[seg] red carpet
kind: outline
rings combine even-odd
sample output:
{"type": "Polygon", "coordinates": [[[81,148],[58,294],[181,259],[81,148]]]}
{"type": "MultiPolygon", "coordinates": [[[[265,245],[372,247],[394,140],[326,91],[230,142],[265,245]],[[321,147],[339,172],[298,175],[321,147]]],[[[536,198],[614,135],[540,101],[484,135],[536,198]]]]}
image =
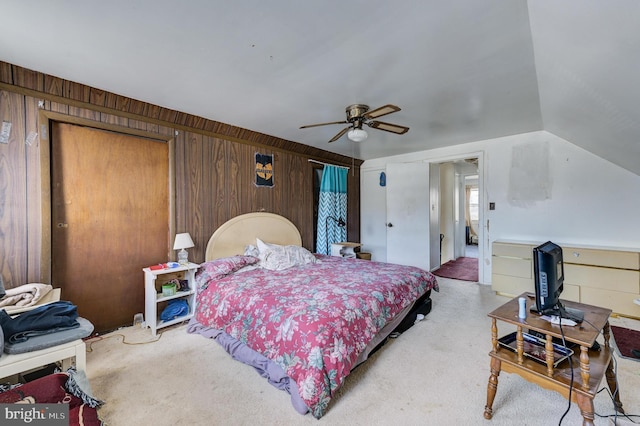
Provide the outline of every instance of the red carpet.
{"type": "Polygon", "coordinates": [[[461,257],[459,258],[445,263],[438,269],[433,272],[436,275],[442,277],[468,281],[478,282],[478,259],[476,258],[461,257]]]}
{"type": "Polygon", "coordinates": [[[636,358],[631,351],[634,349],[640,350],[640,331],[633,330],[621,327],[611,325],[610,328],[613,335],[613,342],[617,348],[621,356],[639,361],[640,361],[640,358],[636,358]]]}

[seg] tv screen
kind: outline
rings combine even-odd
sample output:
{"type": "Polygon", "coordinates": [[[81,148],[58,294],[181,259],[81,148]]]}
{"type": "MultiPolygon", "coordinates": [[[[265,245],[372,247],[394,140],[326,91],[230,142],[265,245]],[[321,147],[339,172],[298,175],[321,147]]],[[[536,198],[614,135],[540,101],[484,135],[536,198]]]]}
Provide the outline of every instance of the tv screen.
{"type": "Polygon", "coordinates": [[[582,322],[584,315],[582,311],[564,307],[559,299],[564,287],[564,268],[562,247],[550,241],[547,242],[534,248],[533,251],[534,275],[535,299],[536,303],[534,311],[542,315],[554,315],[562,318],[574,320],[576,322],[582,322]]]}
{"type": "Polygon", "coordinates": [[[564,273],[562,248],[553,242],[549,241],[533,249],[534,273],[536,300],[537,311],[543,314],[548,313],[558,306],[560,295],[563,291],[564,273]]]}

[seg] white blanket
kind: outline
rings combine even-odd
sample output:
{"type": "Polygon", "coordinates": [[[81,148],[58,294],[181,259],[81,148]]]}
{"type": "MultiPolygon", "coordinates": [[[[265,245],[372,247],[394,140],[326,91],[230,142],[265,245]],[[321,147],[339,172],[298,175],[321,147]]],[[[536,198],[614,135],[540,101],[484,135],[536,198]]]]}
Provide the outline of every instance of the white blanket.
{"type": "Polygon", "coordinates": [[[14,288],[6,289],[6,294],[0,301],[0,307],[7,307],[11,306],[26,307],[34,305],[52,290],[52,286],[48,284],[36,283],[32,283],[19,286],[14,288]]]}

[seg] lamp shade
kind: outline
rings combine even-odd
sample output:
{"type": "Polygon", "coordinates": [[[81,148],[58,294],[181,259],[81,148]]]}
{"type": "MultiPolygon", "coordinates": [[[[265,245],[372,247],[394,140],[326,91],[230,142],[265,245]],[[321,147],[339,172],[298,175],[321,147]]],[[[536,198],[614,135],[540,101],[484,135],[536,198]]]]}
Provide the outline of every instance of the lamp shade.
{"type": "Polygon", "coordinates": [[[194,244],[191,237],[189,233],[178,233],[180,234],[176,234],[175,240],[173,248],[174,250],[183,249],[194,247],[194,244]]]}
{"type": "Polygon", "coordinates": [[[350,130],[347,134],[348,138],[353,141],[358,142],[364,141],[368,136],[367,132],[365,130],[357,128],[355,128],[350,130]]]}

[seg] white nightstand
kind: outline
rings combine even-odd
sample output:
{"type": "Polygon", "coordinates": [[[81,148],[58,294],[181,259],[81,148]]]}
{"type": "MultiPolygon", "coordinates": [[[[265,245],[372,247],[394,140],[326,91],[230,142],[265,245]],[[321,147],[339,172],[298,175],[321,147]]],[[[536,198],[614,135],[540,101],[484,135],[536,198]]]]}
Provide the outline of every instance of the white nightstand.
{"type": "Polygon", "coordinates": [[[200,265],[189,262],[189,265],[172,268],[153,270],[149,268],[143,268],[145,276],[145,322],[155,336],[159,328],[166,327],[189,319],[193,317],[195,312],[196,302],[195,274],[200,265]],[[189,306],[189,314],[167,321],[160,320],[159,314],[166,305],[169,300],[178,298],[185,299],[189,306]],[[170,296],[163,296],[162,291],[162,285],[168,283],[171,279],[187,280],[189,289],[185,291],[179,291],[170,296]]]}
{"type": "Polygon", "coordinates": [[[353,242],[340,242],[336,243],[331,243],[331,256],[337,256],[351,258],[356,258],[356,254],[355,250],[363,245],[362,244],[353,242]]]}

